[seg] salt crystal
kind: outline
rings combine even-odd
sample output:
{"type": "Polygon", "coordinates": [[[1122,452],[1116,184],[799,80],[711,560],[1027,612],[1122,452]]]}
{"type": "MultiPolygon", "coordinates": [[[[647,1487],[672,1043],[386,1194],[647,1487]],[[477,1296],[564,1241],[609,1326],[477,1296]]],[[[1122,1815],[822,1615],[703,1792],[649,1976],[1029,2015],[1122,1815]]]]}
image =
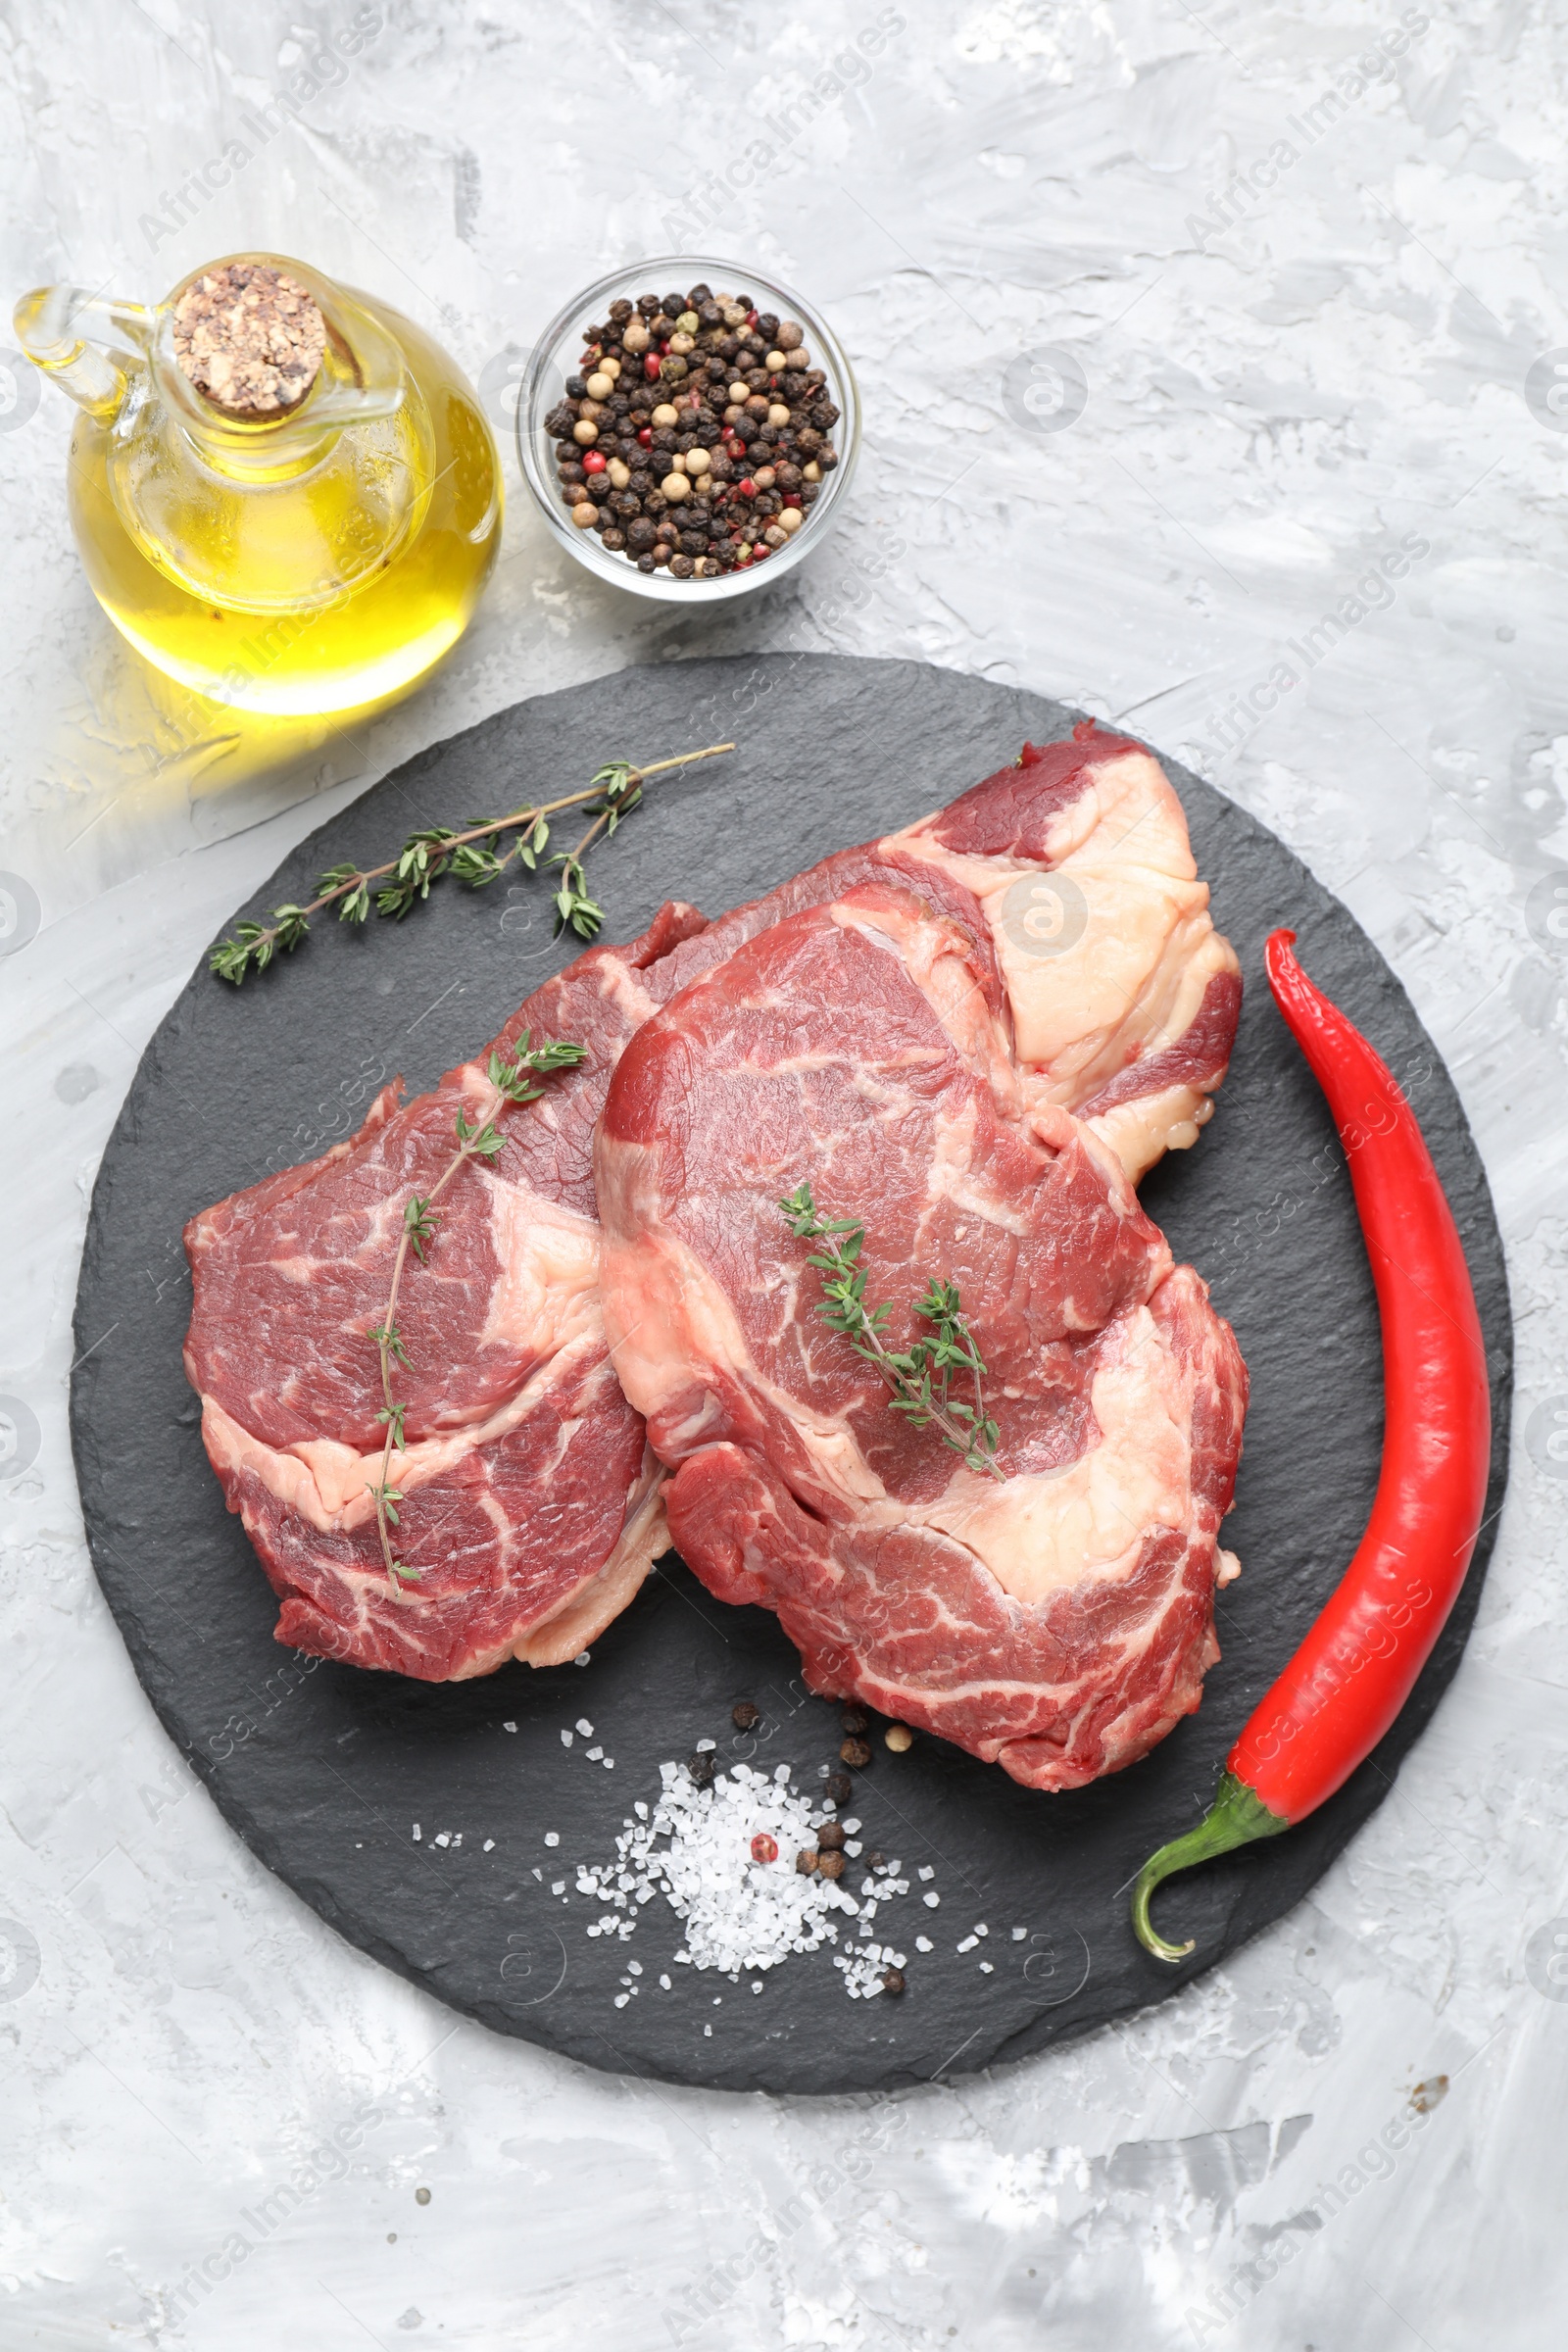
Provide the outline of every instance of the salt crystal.
{"type": "Polygon", "coordinates": [[[592,1738],[594,1729],[593,1724],[585,1718],[581,1718],[576,1721],[575,1730],[585,1738],[592,1738]]]}
{"type": "Polygon", "coordinates": [[[574,1742],[571,1730],[562,1729],[560,1736],[563,1745],[567,1748],[571,1748],[574,1742]]]}
{"type": "Polygon", "coordinates": [[[994,1972],[994,1964],[983,1960],[978,1965],[980,1972],[989,1974],[994,1972]]]}
{"type": "Polygon", "coordinates": [[[918,1867],[917,1876],[922,1882],[929,1882],[935,1877],[934,1867],[926,1864],[918,1867]]]}
{"type": "Polygon", "coordinates": [[[628,2003],[630,1995],[624,1991],[617,1994],[614,1999],[614,2005],[616,2009],[623,2009],[628,2003]]]}
{"type": "Polygon", "coordinates": [[[935,1948],[931,1938],[923,1935],[919,1935],[915,1938],[916,1949],[924,1953],[929,1953],[935,1948]]]}
{"type": "Polygon", "coordinates": [[[958,1953],[965,1953],[977,1947],[979,1938],[972,1934],[958,1941],[956,1948],[958,1953]]]}
{"type": "Polygon", "coordinates": [[[544,1842],[547,1847],[553,1848],[559,1845],[560,1839],[559,1833],[551,1831],[544,1834],[544,1842]]]}
{"type": "Polygon", "coordinates": [[[412,1825],[412,1833],[413,1840],[416,1842],[421,1840],[421,1830],[418,1822],[412,1825]]]}
{"type": "Polygon", "coordinates": [[[854,1835],[859,1832],[862,1825],[859,1819],[852,1816],[845,1819],[843,1825],[847,1835],[854,1835]]]}
{"type": "Polygon", "coordinates": [[[561,1895],[564,1893],[566,1883],[564,1879],[552,1883],[551,1889],[553,1895],[561,1895]]]}
{"type": "Polygon", "coordinates": [[[461,1846],[463,1839],[463,1834],[459,1833],[454,1836],[453,1841],[454,1847],[461,1846]]]}
{"type": "Polygon", "coordinates": [[[847,1838],[844,1851],[853,1859],[858,1858],[863,1849],[861,1841],[856,1838],[847,1838]]]}
{"type": "Polygon", "coordinates": [[[628,1973],[633,1977],[640,1977],[643,1972],[641,1963],[635,1960],[628,1962],[628,1973]]]}
{"type": "Polygon", "coordinates": [[[587,1756],[589,1761],[598,1761],[602,1758],[604,1751],[602,1745],[597,1745],[587,1750],[587,1756]]]}
{"type": "Polygon", "coordinates": [[[671,1989],[671,1980],[667,1973],[662,1973],[659,1982],[662,1988],[667,1990],[671,1989]]]}
{"type": "Polygon", "coordinates": [[[614,1769],[614,1758],[607,1756],[603,1760],[605,1769],[614,1769]]]}
{"type": "MultiPolygon", "coordinates": [[[[660,1767],[661,1797],[654,1812],[640,1799],[623,1819],[610,1869],[579,1864],[580,1878],[607,1893],[623,1916],[612,1929],[624,1939],[633,1933],[641,1906],[662,1896],[686,1927],[677,1964],[717,1971],[738,1984],[791,1956],[838,1940],[841,1918],[857,1919],[862,1908],[847,1888],[819,1877],[754,1863],[751,1840],[765,1834],[785,1856],[813,1843],[820,1810],[791,1788],[789,1765],[761,1771],[739,1761],[704,1790],[676,1764],[660,1767]]],[[[846,1988],[865,1997],[860,1976],[870,1965],[861,1946],[845,1969],[846,1988]]],[[[878,1881],[878,1893],[885,1904],[895,1891],[878,1881]]],[[[874,1914],[878,1897],[869,1895],[866,1925],[874,1914]]]]}
{"type": "Polygon", "coordinates": [[[973,1933],[979,1937],[988,1936],[989,1929],[986,1923],[977,1923],[973,1933]]]}
{"type": "Polygon", "coordinates": [[[716,1742],[712,1738],[699,1739],[696,1744],[696,1753],[710,1753],[716,1751],[716,1742]]]}
{"type": "Polygon", "coordinates": [[[926,1907],[934,1909],[940,1905],[940,1895],[934,1891],[927,1891],[922,1898],[926,1907]]]}
{"type": "Polygon", "coordinates": [[[537,1866],[532,1869],[532,1874],[536,1881],[542,1882],[542,1870],[537,1866]]]}
{"type": "Polygon", "coordinates": [[[488,1852],[494,1849],[496,1841],[492,1838],[488,1838],[484,1842],[482,1850],[488,1852]]]}
{"type": "Polygon", "coordinates": [[[751,1985],[751,1989],[754,1994],[760,1994],[764,1988],[761,1981],[754,1981],[751,1985]]]}
{"type": "Polygon", "coordinates": [[[436,1846],[444,1848],[451,1843],[450,1833],[443,1832],[437,1834],[433,1841],[436,1846]]]}
{"type": "Polygon", "coordinates": [[[515,1734],[517,1729],[515,1721],[508,1720],[503,1723],[503,1730],[509,1734],[515,1734]]]}
{"type": "Polygon", "coordinates": [[[710,2023],[704,2026],[704,2034],[705,2037],[711,2037],[712,2030],[710,2023]]]}
{"type": "Polygon", "coordinates": [[[578,1667],[586,1667],[590,1661],[590,1651],[586,1649],[574,1656],[573,1664],[578,1667]]]}
{"type": "Polygon", "coordinates": [[[1028,1930],[1023,1927],[1014,1927],[1010,1932],[1012,1940],[1018,1942],[1027,1939],[1028,1930]]]}

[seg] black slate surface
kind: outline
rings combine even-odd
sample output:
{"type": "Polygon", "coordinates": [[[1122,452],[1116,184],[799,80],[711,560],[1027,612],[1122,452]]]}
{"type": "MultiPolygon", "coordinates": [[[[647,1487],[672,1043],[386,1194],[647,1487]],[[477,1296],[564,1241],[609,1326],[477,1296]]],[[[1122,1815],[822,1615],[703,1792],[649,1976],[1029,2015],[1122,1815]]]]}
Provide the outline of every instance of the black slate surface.
{"type": "MultiPolygon", "coordinates": [[[[1014,2058],[1158,1999],[1291,1908],[1374,1808],[1450,1679],[1472,1618],[1504,1479],[1511,1337],[1502,1254],[1482,1168],[1449,1079],[1396,981],[1350,916],[1272,835],[1200,780],[1173,767],[1219,922],[1239,948],[1249,984],[1237,1054],[1211,1127],[1145,1183],[1144,1200],[1236,1326],[1254,1383],[1237,1506],[1226,1533],[1246,1572],[1219,1599],[1222,1645],[1201,1708],[1141,1765],[1082,1792],[1045,1797],[929,1738],[899,1758],[878,1747],[855,1801],[867,1843],[934,1871],[941,1908],[896,1903],[878,1924],[911,1957],[905,1998],[851,2002],[825,1949],[771,1973],[761,1993],[670,1964],[680,1925],[656,1899],[626,1946],[584,1935],[600,1907],[572,1891],[575,1862],[610,1858],[624,1814],[701,1736],[811,1783],[838,1743],[837,1710],[803,1691],[795,1654],[768,1615],[717,1604],[669,1557],[580,1670],[509,1668],[488,1680],[439,1688],[308,1660],[273,1643],[274,1600],[206,1464],[179,1355],[189,1298],[179,1231],[194,1210],[350,1131],[376,1086],[399,1070],[418,1089],[491,1034],[536,981],[566,959],[538,885],[471,895],[447,885],[404,926],[321,927],[303,951],[237,995],[199,970],[149,1046],[108,1149],[95,1191],[77,1301],[73,1437],[96,1571],[162,1721],[249,1846],[342,1935],[462,2011],[598,2067],[726,2088],[807,2092],[895,2085],[1014,2058]],[[1267,930],[1293,921],[1306,967],[1377,1043],[1412,1097],[1467,1242],[1493,1365],[1496,1437],[1488,1525],[1464,1595],[1401,1720],[1335,1800],[1294,1833],[1179,1881],[1155,1899],[1166,1931],[1198,1936],[1194,1959],[1170,1970],[1141,1952],[1128,1926],[1126,1885],[1149,1851],[1197,1818],[1239,1725],[1314,1616],[1358,1540],[1376,1482],[1383,1413],[1377,1312],[1343,1161],[1318,1092],[1272,1006],[1260,963],[1267,930]],[[580,1716],[592,1720],[612,1771],[558,1736],[580,1716]],[[728,1710],[743,1695],[764,1710],[756,1735],[737,1737],[728,1710]],[[628,1957],[644,1965],[637,1997],[612,2005],[628,1957]],[[954,1947],[981,1920],[990,1936],[964,1956],[954,1947]]],[[[631,937],[664,896],[690,896],[714,915],[833,849],[901,824],[1069,724],[1074,713],[1030,695],[917,664],[779,655],[635,669],[514,708],[415,759],[318,831],[244,911],[306,896],[323,865],[383,858],[412,826],[514,806],[533,789],[568,789],[610,756],[648,760],[733,735],[740,751],[657,791],[593,866],[611,937],[631,937]]]]}

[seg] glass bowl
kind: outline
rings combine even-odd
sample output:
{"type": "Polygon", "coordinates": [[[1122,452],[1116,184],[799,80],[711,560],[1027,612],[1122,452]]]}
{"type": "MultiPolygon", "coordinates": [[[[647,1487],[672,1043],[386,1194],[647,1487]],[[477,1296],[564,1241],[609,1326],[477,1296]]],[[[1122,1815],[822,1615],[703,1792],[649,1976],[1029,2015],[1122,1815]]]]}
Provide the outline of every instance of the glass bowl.
{"type": "Polygon", "coordinates": [[[728,600],[759,590],[790,569],[821,544],[837,519],[858,453],[860,416],[857,380],[838,341],[817,311],[791,288],[744,265],[712,257],[665,256],[636,262],[594,282],[572,298],[553,319],[532,351],[516,408],[518,458],[523,474],[552,535],[574,559],[611,585],[652,599],[692,605],[728,600]],[[802,527],[764,562],[711,578],[671,579],[664,571],[643,573],[624,554],[603,549],[595,532],[574,525],[559,492],[553,442],[543,422],[562,396],[567,378],[578,370],[583,323],[603,318],[611,301],[705,282],[718,292],[749,292],[757,308],[798,321],[841,417],[832,434],[840,462],[826,476],[802,527]]]}

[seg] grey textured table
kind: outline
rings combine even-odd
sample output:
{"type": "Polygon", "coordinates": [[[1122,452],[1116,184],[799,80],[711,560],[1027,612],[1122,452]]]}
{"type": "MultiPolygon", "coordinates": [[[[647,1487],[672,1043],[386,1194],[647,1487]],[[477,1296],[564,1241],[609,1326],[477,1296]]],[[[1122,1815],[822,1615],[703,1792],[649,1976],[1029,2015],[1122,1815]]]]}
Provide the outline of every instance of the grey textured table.
{"type": "Polygon", "coordinates": [[[868,437],[844,531],[773,595],[714,626],[607,597],[550,553],[514,480],[501,570],[472,634],[426,693],[370,730],[310,729],[269,763],[221,731],[193,745],[91,604],[65,531],[66,407],[23,378],[0,418],[7,708],[1,867],[27,885],[0,965],[9,1249],[0,1300],[0,1384],[19,1439],[0,1472],[0,1559],[10,1676],[0,1749],[0,2032],[6,2036],[7,2199],[0,2217],[0,2341],[329,2352],[433,2336],[470,2346],[919,2347],[1152,2346],[1527,2352],[1554,2340],[1568,2083],[1568,1605],[1558,1410],[1568,1411],[1564,951],[1550,878],[1568,868],[1559,355],[1564,34],[1538,9],[1434,18],[1400,47],[1397,12],[1116,10],[1026,0],[913,1],[867,71],[843,52],[863,20],[810,1],[771,20],[721,8],[391,12],[337,79],[309,96],[305,36],[278,8],[93,5],[70,18],[29,11],[6,53],[5,283],[64,276],[149,298],[201,259],[250,243],[296,250],[408,307],[494,389],[569,288],[630,251],[685,242],[755,253],[817,297],[859,363],[868,437]],[[415,750],[526,695],[638,662],[760,648],[913,656],[1081,703],[1166,744],[1282,834],[1383,946],[1457,1079],[1485,1156],[1510,1257],[1520,1346],[1516,1470],[1477,1631],[1448,1697],[1378,1815],[1298,1911],[1172,2003],[991,2080],[822,2105],[670,2090],[596,2075],[464,2023],[338,1940],[247,1855],[174,1756],[139,1690],[86,1562],[66,1437],[71,1307],[90,1179],[142,1046],[225,915],[333,806],[415,750]],[[298,108],[226,187],[188,184],[255,105],[293,84],[298,108]],[[745,184],[743,122],[785,110],[773,162],[745,184]],[[1409,539],[1421,548],[1393,587],[1371,566],[1409,539]]]}

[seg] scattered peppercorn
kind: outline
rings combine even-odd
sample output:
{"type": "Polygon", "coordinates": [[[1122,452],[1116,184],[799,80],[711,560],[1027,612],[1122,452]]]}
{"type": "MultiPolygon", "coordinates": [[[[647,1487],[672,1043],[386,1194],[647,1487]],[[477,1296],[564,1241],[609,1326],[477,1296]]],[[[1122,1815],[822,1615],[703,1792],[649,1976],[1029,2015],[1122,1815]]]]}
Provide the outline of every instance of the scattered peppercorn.
{"type": "Polygon", "coordinates": [[[818,1853],[817,1869],[820,1876],[829,1880],[836,1880],[842,1876],[845,1866],[845,1855],[841,1852],[829,1849],[818,1853]]]}
{"type": "Polygon", "coordinates": [[[563,498],[577,528],[598,530],[602,545],[648,573],[660,568],[675,579],[709,578],[753,567],[792,542],[839,458],[829,436],[840,418],[823,369],[813,367],[800,324],[755,309],[749,297],[698,288],[612,303],[606,320],[584,325],[582,359],[543,424],[555,445],[563,498]],[[641,526],[677,507],[687,527],[665,543],[651,545],[641,526]],[[600,501],[613,491],[615,504],[608,517],[600,501]]]}
{"type": "Polygon", "coordinates": [[[847,1835],[841,1824],[836,1821],[830,1821],[823,1824],[818,1833],[818,1847],[823,1850],[842,1850],[846,1843],[847,1835]]]}
{"type": "Polygon", "coordinates": [[[911,1746],[913,1735],[909,1728],[900,1723],[895,1723],[888,1726],[884,1734],[885,1745],[895,1752],[905,1752],[911,1746]]]}
{"type": "Polygon", "coordinates": [[[847,1772],[840,1771],[829,1774],[824,1783],[824,1796],[830,1801],[840,1804],[848,1802],[853,1794],[853,1784],[847,1772]]]}
{"type": "Polygon", "coordinates": [[[707,1750],[694,1754],[688,1761],[687,1770],[694,1783],[700,1788],[711,1787],[714,1776],[714,1763],[712,1754],[707,1750]]]}
{"type": "Polygon", "coordinates": [[[865,1855],[865,1866],[868,1872],[873,1873],[884,1871],[887,1867],[886,1855],[878,1849],[873,1849],[865,1855]]]}
{"type": "Polygon", "coordinates": [[[736,1729],[743,1732],[750,1731],[760,1720],[760,1709],[750,1700],[740,1700],[732,1707],[732,1721],[736,1729]]]}
{"type": "Polygon", "coordinates": [[[865,1740],[857,1737],[849,1737],[841,1744],[839,1753],[843,1762],[855,1769],[864,1769],[871,1762],[871,1749],[865,1740]]]}
{"type": "Polygon", "coordinates": [[[882,1973],[881,1982],[884,1991],[896,1996],[902,1994],[906,1988],[906,1977],[900,1969],[890,1967],[882,1973]]]}
{"type": "Polygon", "coordinates": [[[763,1863],[770,1863],[777,1859],[778,1849],[775,1839],[767,1832],[760,1832],[751,1839],[751,1852],[754,1860],[763,1863]]]}
{"type": "Polygon", "coordinates": [[[852,1736],[862,1736],[868,1728],[868,1717],[858,1706],[849,1705],[844,1708],[841,1718],[842,1728],[845,1734],[852,1736]]]}
{"type": "Polygon", "coordinates": [[[813,1848],[803,1848],[798,1851],[795,1865],[797,1873],[801,1875],[809,1875],[818,1868],[818,1851],[813,1848]]]}

